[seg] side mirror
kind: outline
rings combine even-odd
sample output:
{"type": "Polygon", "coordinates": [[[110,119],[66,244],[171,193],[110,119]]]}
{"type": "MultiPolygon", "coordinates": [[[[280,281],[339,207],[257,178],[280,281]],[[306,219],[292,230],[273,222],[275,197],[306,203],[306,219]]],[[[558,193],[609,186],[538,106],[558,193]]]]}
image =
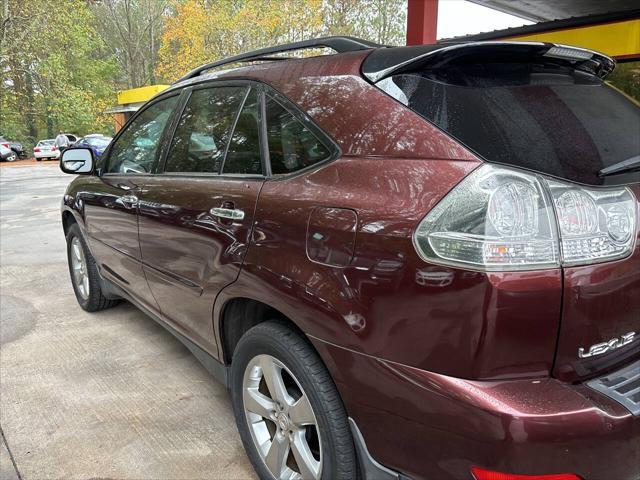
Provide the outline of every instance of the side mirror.
{"type": "Polygon", "coordinates": [[[72,174],[81,174],[88,175],[93,173],[95,164],[93,152],[90,148],[78,147],[72,147],[64,150],[61,157],[60,166],[61,170],[65,173],[72,174]]]}

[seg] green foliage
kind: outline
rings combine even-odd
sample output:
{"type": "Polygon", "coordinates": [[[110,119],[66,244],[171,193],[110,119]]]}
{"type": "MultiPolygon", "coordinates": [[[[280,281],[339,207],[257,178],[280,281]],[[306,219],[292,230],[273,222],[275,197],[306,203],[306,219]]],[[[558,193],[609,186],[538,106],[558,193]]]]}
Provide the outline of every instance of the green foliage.
{"type": "Polygon", "coordinates": [[[117,82],[124,88],[133,88],[156,83],[155,68],[164,19],[170,15],[173,2],[169,0],[103,0],[90,3],[90,7],[95,16],[95,29],[103,40],[104,54],[108,55],[115,59],[118,67],[118,75],[117,82]]]}
{"type": "Polygon", "coordinates": [[[102,48],[102,39],[95,33],[93,15],[84,0],[3,0],[4,4],[0,35],[0,70],[2,77],[0,84],[0,133],[9,138],[19,140],[32,147],[39,139],[53,137],[59,129],[82,135],[95,131],[110,132],[112,122],[111,117],[102,113],[115,99],[114,78],[116,67],[112,58],[95,54],[102,48]]]}
{"type": "Polygon", "coordinates": [[[617,65],[614,71],[607,79],[611,84],[636,100],[640,102],[640,61],[633,61],[635,62],[620,63],[617,65]]]}

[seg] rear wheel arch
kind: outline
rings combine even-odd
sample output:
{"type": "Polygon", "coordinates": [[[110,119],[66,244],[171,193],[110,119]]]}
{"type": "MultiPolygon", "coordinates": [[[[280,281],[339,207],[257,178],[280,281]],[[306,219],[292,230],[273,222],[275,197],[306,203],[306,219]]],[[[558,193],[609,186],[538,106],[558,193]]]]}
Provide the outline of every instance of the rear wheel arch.
{"type": "Polygon", "coordinates": [[[295,332],[306,338],[304,332],[299,328],[295,322],[279,311],[267,304],[257,300],[241,297],[228,300],[223,308],[220,316],[219,331],[219,335],[222,352],[222,358],[225,364],[231,364],[234,351],[238,343],[245,333],[258,324],[271,320],[277,320],[295,332]]]}

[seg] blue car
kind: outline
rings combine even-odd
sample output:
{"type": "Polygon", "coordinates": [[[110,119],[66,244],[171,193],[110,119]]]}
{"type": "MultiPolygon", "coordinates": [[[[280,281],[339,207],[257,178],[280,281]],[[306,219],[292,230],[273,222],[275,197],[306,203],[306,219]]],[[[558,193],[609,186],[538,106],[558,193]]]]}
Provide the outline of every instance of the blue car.
{"type": "Polygon", "coordinates": [[[98,134],[93,134],[80,138],[74,145],[74,147],[87,147],[92,149],[96,158],[100,157],[112,139],[112,137],[105,136],[98,134]]]}

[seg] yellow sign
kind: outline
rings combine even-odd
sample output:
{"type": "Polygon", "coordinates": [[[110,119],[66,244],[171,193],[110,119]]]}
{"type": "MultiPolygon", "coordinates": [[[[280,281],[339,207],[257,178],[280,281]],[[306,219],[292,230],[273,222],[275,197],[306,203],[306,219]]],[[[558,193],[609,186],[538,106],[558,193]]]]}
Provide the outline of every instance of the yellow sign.
{"type": "Polygon", "coordinates": [[[125,90],[118,92],[117,97],[117,102],[119,105],[123,105],[135,103],[146,102],[154,96],[169,87],[169,85],[152,85],[148,86],[125,90]]]}

